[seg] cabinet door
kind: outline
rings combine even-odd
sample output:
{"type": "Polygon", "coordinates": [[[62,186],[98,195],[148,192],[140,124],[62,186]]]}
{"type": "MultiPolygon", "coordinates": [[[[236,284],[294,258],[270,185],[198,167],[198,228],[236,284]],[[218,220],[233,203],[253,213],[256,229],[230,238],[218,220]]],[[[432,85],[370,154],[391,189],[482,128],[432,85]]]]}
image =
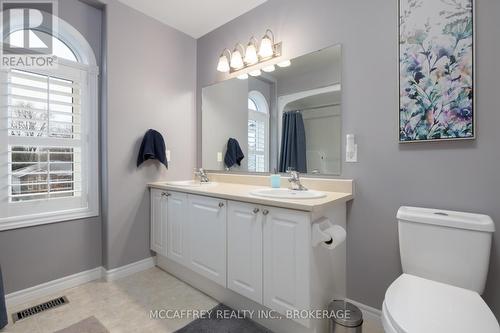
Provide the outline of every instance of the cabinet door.
{"type": "Polygon", "coordinates": [[[228,281],[228,288],[257,302],[262,304],[262,216],[260,209],[257,205],[229,201],[228,204],[227,235],[228,281]]]}
{"type": "Polygon", "coordinates": [[[151,207],[150,230],[150,249],[158,254],[166,256],[167,248],[166,250],[167,232],[167,209],[168,211],[166,195],[164,191],[156,189],[151,189],[151,207]]]}
{"type": "Polygon", "coordinates": [[[188,245],[189,267],[194,271],[219,284],[226,288],[226,201],[219,199],[193,195],[188,195],[189,215],[188,245]]]}
{"type": "Polygon", "coordinates": [[[188,212],[187,199],[187,194],[176,192],[169,192],[168,199],[168,211],[167,226],[168,230],[167,235],[168,235],[167,248],[167,257],[181,264],[186,265],[188,260],[186,254],[188,238],[187,237],[188,212]]]}
{"type": "Polygon", "coordinates": [[[263,245],[264,277],[263,281],[264,291],[264,305],[283,314],[288,310],[308,310],[310,306],[309,287],[309,276],[310,272],[309,257],[310,235],[309,214],[302,212],[284,209],[263,207],[263,245]]]}

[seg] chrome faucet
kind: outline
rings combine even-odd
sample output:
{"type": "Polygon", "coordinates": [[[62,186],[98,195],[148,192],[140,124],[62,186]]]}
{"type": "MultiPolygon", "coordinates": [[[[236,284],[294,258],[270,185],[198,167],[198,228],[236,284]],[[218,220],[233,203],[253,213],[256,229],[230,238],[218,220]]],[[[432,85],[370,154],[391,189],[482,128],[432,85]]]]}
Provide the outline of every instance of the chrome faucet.
{"type": "Polygon", "coordinates": [[[199,168],[198,170],[194,172],[195,174],[195,176],[199,176],[200,178],[200,183],[209,183],[210,181],[208,177],[208,176],[203,168],[199,168]]]}
{"type": "Polygon", "coordinates": [[[303,191],[307,191],[308,189],[300,183],[300,176],[299,172],[295,171],[290,171],[290,177],[288,180],[290,183],[290,189],[292,190],[303,191]]]}

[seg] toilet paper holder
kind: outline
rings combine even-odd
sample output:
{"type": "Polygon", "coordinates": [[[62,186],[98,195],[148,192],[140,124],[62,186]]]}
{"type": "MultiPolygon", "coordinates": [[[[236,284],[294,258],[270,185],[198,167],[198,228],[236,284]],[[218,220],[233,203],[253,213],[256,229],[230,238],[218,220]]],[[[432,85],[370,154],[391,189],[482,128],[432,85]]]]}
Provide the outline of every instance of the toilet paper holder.
{"type": "Polygon", "coordinates": [[[332,250],[344,242],[346,238],[346,231],[342,226],[334,224],[326,217],[322,217],[313,223],[312,228],[312,246],[316,247],[320,245],[330,250],[332,250]]]}

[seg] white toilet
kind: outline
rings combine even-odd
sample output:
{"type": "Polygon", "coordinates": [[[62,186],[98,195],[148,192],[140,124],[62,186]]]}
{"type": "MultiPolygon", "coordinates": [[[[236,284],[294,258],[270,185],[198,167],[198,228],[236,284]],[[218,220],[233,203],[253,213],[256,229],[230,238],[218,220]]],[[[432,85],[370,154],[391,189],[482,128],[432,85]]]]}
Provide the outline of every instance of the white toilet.
{"type": "Polygon", "coordinates": [[[397,213],[401,262],[404,273],[390,285],[386,292],[382,312],[382,322],[386,333],[500,333],[500,327],[494,315],[480,296],[484,289],[488,270],[492,235],[495,230],[493,222],[489,216],[484,215],[408,207],[401,207],[397,213]]]}

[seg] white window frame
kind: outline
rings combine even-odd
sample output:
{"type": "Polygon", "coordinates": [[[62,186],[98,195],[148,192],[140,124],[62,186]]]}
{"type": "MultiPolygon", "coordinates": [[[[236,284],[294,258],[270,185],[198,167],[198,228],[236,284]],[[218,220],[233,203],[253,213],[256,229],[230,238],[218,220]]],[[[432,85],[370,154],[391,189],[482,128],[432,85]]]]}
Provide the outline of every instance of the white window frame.
{"type": "MultiPolygon", "coordinates": [[[[0,179],[0,212],[8,211],[7,216],[0,215],[0,231],[44,224],[94,217],[99,215],[99,155],[98,130],[99,126],[98,117],[98,75],[99,71],[92,48],[81,34],[69,24],[60,18],[53,16],[53,22],[57,22],[58,29],[54,31],[45,31],[42,26],[40,30],[53,35],[67,45],[73,51],[79,62],[62,59],[58,59],[55,69],[43,70],[39,69],[26,71],[58,77],[69,78],[73,77],[79,81],[81,89],[81,140],[82,168],[81,177],[82,195],[80,204],[70,203],[62,198],[42,201],[48,205],[43,208],[43,213],[35,207],[41,203],[32,201],[9,203],[8,196],[8,150],[9,141],[6,118],[2,118],[2,124],[0,128],[0,179]],[[10,213],[17,213],[23,211],[22,215],[10,213]]],[[[10,33],[24,29],[22,22],[13,22],[10,33]]],[[[2,69],[0,73],[0,82],[6,82],[9,70],[2,69]]],[[[8,88],[7,84],[1,84],[2,101],[8,93],[8,88]]],[[[2,109],[2,113],[7,109],[2,109]]]]}
{"type": "MultiPolygon", "coordinates": [[[[260,122],[264,122],[264,128],[265,134],[264,143],[265,151],[262,153],[252,152],[248,147],[248,158],[250,162],[251,154],[258,155],[264,155],[264,172],[268,172],[269,168],[270,158],[269,160],[270,137],[269,133],[270,129],[270,117],[269,106],[267,101],[264,95],[258,91],[253,90],[249,92],[248,98],[254,102],[257,107],[257,111],[251,110],[253,109],[248,109],[248,120],[252,120],[260,122]]],[[[249,170],[249,172],[262,172],[255,170],[249,170]]]]}

